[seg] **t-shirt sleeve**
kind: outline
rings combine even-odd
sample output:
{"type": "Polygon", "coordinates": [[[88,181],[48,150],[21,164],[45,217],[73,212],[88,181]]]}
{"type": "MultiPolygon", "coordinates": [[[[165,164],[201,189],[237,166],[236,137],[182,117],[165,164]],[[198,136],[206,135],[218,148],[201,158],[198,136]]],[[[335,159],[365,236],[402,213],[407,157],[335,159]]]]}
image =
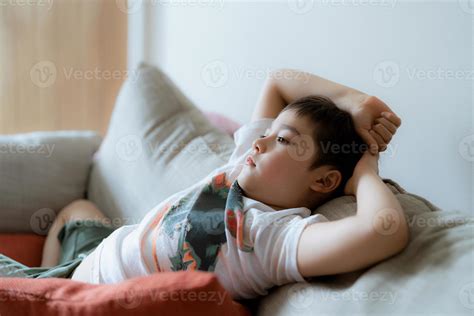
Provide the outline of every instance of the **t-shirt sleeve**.
{"type": "Polygon", "coordinates": [[[233,135],[235,144],[235,148],[229,159],[229,164],[241,164],[245,162],[244,160],[251,148],[253,141],[266,132],[267,129],[270,128],[272,123],[275,120],[271,118],[262,118],[257,120],[249,122],[240,127],[233,135]]]}
{"type": "MultiPolygon", "coordinates": [[[[255,236],[254,245],[255,253],[262,265],[262,270],[267,272],[269,277],[276,285],[280,285],[292,282],[308,282],[299,272],[297,264],[297,250],[299,241],[302,233],[306,226],[318,222],[328,221],[328,219],[320,214],[317,214],[306,217],[302,217],[299,215],[291,215],[283,217],[266,225],[261,225],[255,229],[252,235],[255,236]]],[[[315,248],[319,242],[315,240],[315,248]]]]}

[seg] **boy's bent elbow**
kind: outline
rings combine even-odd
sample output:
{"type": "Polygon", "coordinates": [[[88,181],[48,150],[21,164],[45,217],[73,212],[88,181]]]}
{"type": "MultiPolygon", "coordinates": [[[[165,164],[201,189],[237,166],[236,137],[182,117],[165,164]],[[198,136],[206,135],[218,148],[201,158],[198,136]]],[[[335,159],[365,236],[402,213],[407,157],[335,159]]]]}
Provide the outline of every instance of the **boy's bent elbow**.
{"type": "Polygon", "coordinates": [[[397,254],[401,252],[408,246],[410,239],[410,233],[409,228],[404,217],[402,216],[400,221],[395,220],[390,223],[383,223],[376,225],[374,225],[372,231],[374,238],[378,240],[378,244],[386,248],[386,256],[392,256],[397,254]]]}

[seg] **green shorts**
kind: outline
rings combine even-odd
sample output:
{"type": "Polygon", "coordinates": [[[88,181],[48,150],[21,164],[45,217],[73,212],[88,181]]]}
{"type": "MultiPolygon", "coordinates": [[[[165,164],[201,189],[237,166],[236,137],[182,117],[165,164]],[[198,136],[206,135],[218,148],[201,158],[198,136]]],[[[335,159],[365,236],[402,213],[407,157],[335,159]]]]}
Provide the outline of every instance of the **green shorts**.
{"type": "Polygon", "coordinates": [[[108,236],[114,231],[114,227],[95,220],[77,220],[65,224],[59,232],[58,237],[61,247],[61,252],[58,265],[51,267],[28,267],[6,256],[0,254],[0,277],[47,278],[55,277],[60,278],[71,278],[74,271],[84,258],[96,248],[104,238],[108,236]]]}

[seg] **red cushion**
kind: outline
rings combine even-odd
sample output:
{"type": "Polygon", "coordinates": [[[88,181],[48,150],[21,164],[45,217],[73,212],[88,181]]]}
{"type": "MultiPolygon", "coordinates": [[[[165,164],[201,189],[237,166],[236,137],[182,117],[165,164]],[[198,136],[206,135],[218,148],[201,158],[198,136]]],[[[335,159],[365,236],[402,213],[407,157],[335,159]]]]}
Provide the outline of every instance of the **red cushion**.
{"type": "MultiPolygon", "coordinates": [[[[33,313],[37,315],[87,314],[141,315],[167,313],[212,314],[250,315],[249,311],[242,305],[233,300],[228,292],[222,287],[213,273],[198,271],[180,271],[178,272],[165,272],[139,278],[130,279],[115,285],[96,285],[59,278],[39,279],[0,278],[0,315],[29,315],[33,313]]],[[[0,237],[0,252],[28,266],[39,266],[45,237],[34,234],[8,234],[2,233],[0,237]]]]}
{"type": "Polygon", "coordinates": [[[242,305],[232,300],[231,296],[219,283],[216,275],[210,272],[196,271],[180,271],[176,272],[164,272],[145,277],[133,278],[117,284],[105,284],[99,285],[58,278],[40,279],[0,278],[0,315],[7,315],[135,315],[250,315],[249,311],[242,305]]]}
{"type": "Polygon", "coordinates": [[[14,259],[21,263],[31,267],[39,266],[41,265],[42,253],[43,245],[45,240],[45,236],[34,234],[12,234],[2,233],[0,236],[0,253],[1,253],[14,259]]]}

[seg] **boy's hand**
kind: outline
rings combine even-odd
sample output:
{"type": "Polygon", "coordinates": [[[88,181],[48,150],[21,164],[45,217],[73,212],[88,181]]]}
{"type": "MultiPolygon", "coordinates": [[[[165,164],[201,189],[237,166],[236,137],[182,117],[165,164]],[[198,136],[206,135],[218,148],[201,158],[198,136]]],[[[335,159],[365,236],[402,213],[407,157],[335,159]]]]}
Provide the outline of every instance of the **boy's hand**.
{"type": "Polygon", "coordinates": [[[393,136],[401,124],[401,119],[381,100],[374,96],[365,96],[358,96],[358,100],[354,100],[355,104],[351,109],[351,113],[356,130],[361,137],[369,146],[370,153],[374,155],[380,151],[385,151],[393,136]]]}
{"type": "Polygon", "coordinates": [[[378,176],[379,172],[378,165],[379,153],[371,154],[368,150],[366,150],[354,169],[352,177],[348,181],[344,189],[344,194],[349,195],[355,195],[358,179],[364,174],[368,172],[375,172],[378,176]]]}

